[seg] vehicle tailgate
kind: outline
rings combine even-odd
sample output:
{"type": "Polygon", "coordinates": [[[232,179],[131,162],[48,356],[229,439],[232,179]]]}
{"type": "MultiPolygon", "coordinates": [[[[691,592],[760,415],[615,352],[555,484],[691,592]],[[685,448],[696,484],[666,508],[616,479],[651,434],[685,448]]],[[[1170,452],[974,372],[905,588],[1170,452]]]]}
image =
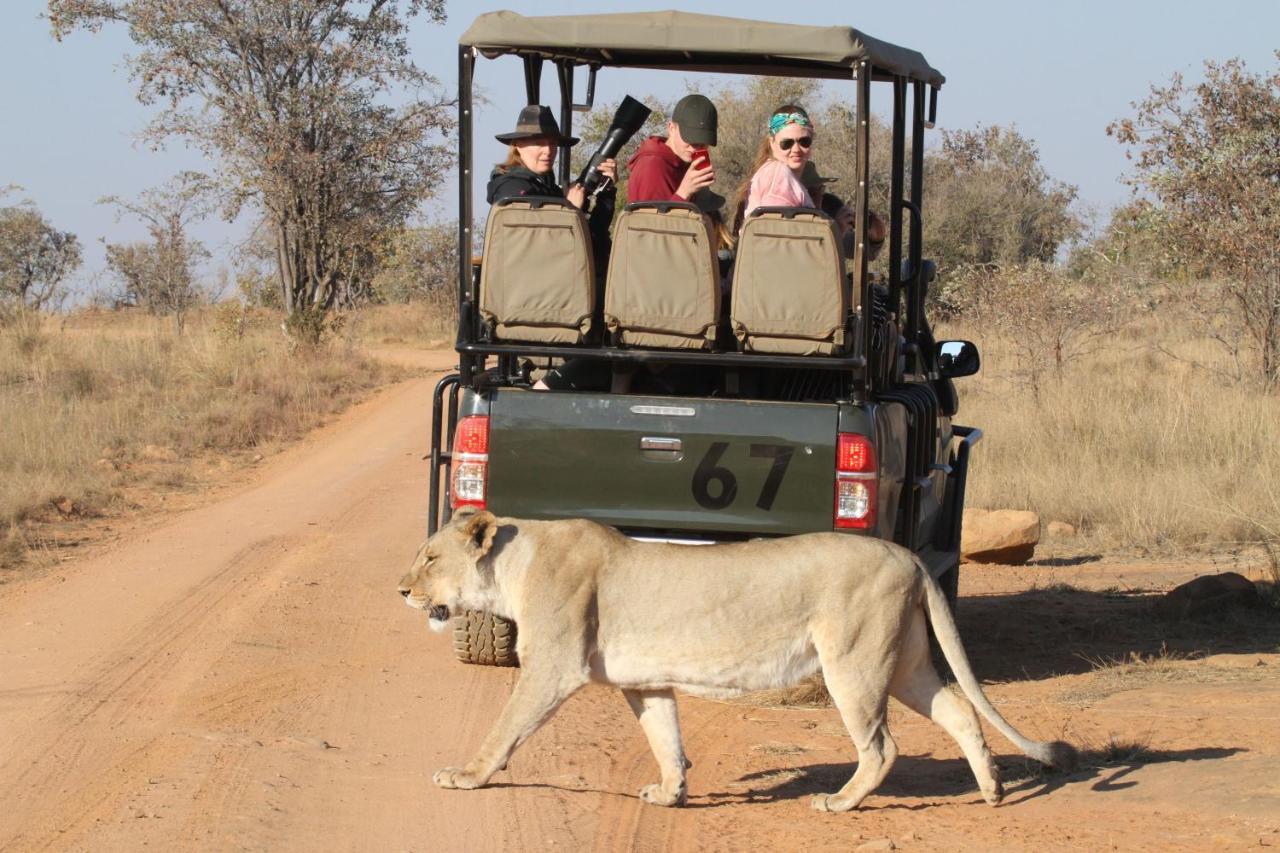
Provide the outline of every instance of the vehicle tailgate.
{"type": "Polygon", "coordinates": [[[585,517],[624,528],[660,531],[696,531],[770,535],[831,529],[838,411],[834,404],[789,403],[501,390],[492,393],[490,411],[488,506],[497,514],[531,518],[585,517]]]}

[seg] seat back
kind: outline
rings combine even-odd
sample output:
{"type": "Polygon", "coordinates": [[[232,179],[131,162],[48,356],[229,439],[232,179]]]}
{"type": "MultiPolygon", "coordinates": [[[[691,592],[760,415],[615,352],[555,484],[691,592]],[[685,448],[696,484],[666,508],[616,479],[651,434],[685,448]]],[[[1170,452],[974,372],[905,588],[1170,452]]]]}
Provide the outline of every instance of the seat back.
{"type": "Polygon", "coordinates": [[[739,240],[733,278],[730,319],[732,328],[744,351],[809,355],[842,354],[846,349],[846,327],[850,298],[839,234],[834,221],[820,211],[804,208],[759,208],[746,220],[739,240]]]}
{"type": "Polygon", "coordinates": [[[615,344],[669,348],[707,348],[713,344],[721,306],[719,267],[709,218],[692,204],[672,202],[640,203],[628,205],[616,222],[604,301],[604,321],[615,344]]]}
{"type": "Polygon", "coordinates": [[[492,340],[547,343],[579,343],[589,333],[596,304],[592,254],[585,216],[565,199],[549,197],[520,197],[501,201],[491,208],[485,230],[484,255],[479,284],[478,310],[492,340]]]}

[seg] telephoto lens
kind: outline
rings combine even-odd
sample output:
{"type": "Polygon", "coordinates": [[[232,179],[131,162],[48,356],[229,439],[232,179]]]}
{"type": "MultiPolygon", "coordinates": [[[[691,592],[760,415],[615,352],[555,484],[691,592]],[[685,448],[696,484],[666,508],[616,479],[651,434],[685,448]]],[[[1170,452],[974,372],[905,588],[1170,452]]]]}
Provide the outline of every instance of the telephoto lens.
{"type": "Polygon", "coordinates": [[[619,152],[643,125],[652,111],[639,101],[629,96],[624,96],[604,139],[578,177],[575,183],[582,184],[588,196],[595,191],[604,178],[599,169],[601,163],[616,156],[619,152]]]}

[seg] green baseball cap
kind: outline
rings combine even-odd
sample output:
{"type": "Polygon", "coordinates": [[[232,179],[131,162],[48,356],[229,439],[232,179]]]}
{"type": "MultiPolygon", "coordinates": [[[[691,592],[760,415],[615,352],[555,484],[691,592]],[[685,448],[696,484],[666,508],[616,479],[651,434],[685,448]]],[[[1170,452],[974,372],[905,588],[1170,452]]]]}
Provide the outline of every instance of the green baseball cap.
{"type": "Polygon", "coordinates": [[[693,145],[715,146],[717,142],[717,112],[713,103],[701,94],[690,94],[681,99],[674,108],[671,119],[677,126],[684,141],[693,145]]]}

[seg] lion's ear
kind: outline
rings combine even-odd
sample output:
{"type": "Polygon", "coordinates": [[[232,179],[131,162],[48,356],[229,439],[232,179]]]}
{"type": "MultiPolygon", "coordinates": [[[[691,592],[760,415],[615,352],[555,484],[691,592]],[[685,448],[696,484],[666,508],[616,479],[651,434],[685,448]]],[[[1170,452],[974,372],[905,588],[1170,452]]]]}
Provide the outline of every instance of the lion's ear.
{"type": "Polygon", "coordinates": [[[490,551],[499,525],[495,516],[488,511],[480,510],[466,518],[463,530],[467,547],[473,557],[479,559],[483,557],[490,551]]]}

